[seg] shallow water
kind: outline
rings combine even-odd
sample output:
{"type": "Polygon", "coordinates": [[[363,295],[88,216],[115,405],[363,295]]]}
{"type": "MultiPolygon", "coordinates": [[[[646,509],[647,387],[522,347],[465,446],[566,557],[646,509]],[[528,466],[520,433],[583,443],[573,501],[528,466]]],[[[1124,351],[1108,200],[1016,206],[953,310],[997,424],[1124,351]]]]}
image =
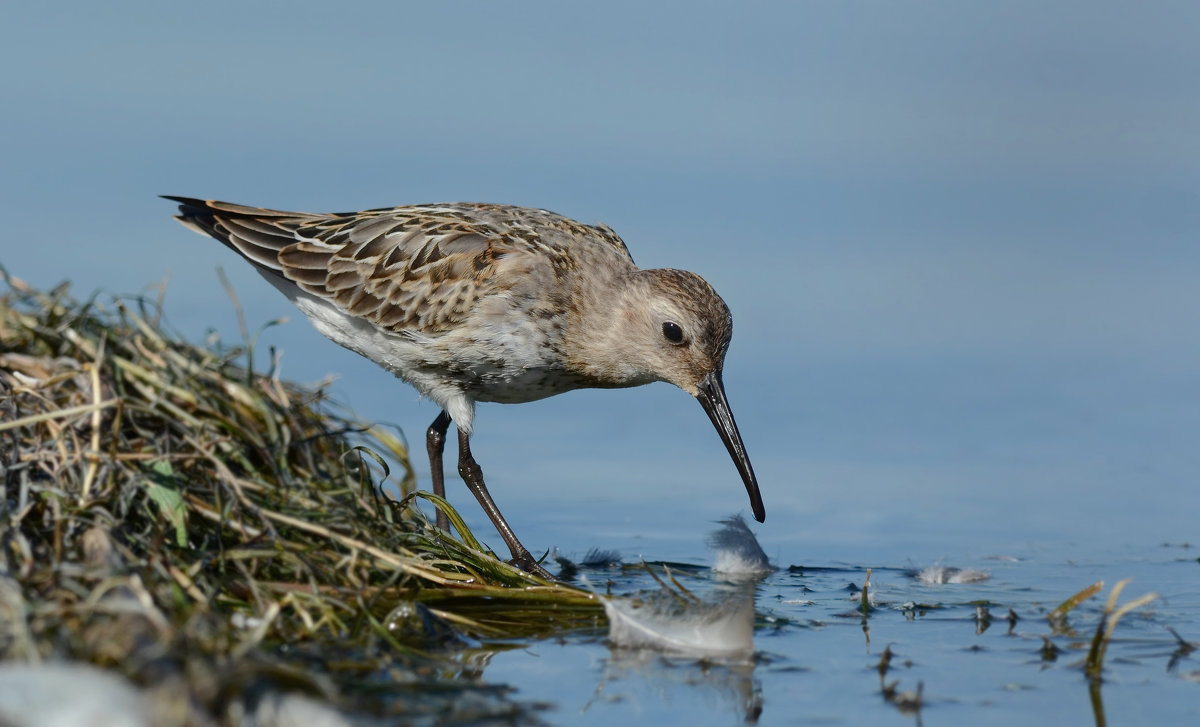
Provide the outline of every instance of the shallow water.
{"type": "MultiPolygon", "coordinates": [[[[1168,626],[1193,643],[1200,642],[1200,549],[1186,546],[1197,541],[1200,492],[1194,487],[1195,453],[1181,438],[1198,423],[1190,377],[1135,377],[1124,369],[997,366],[987,361],[898,365],[889,360],[860,371],[837,363],[805,363],[803,376],[787,376],[782,364],[763,360],[727,373],[727,385],[762,486],[768,520],[751,526],[777,570],[755,588],[754,664],[745,666],[610,649],[604,633],[589,632],[528,644],[505,644],[481,670],[484,683],[513,686],[512,700],[546,706],[541,718],[553,724],[737,724],[756,718],[759,724],[1006,724],[1191,724],[1200,716],[1200,654],[1183,654],[1168,626]],[[1161,597],[1121,619],[1096,689],[1080,667],[1112,585],[1131,577],[1121,604],[1153,591],[1161,597]],[[986,571],[991,578],[977,583],[923,584],[909,572],[936,565],[986,571]],[[1064,600],[1101,579],[1105,589],[1070,614],[1068,632],[1054,632],[1045,615],[1064,600]],[[870,569],[876,607],[864,621],[852,597],[870,569]],[[884,687],[895,684],[897,694],[922,690],[919,715],[885,698],[884,687]],[[889,645],[895,656],[882,684],[877,666],[889,645]],[[985,629],[976,618],[981,603],[993,616],[985,629]],[[783,381],[802,388],[781,396],[774,383],[783,381]],[[1059,650],[1055,659],[1044,656],[1045,636],[1059,650]],[[1010,630],[1008,609],[1019,617],[1010,630]]],[[[578,561],[590,547],[617,550],[627,564],[664,561],[690,565],[687,586],[703,594],[717,587],[705,538],[718,520],[745,506],[744,490],[709,424],[690,398],[665,385],[627,391],[579,392],[519,407],[481,407],[473,448],[498,503],[525,544],[536,554],[553,548],[578,561]]],[[[367,417],[404,417],[409,433],[436,413],[428,404],[382,404],[378,391],[395,383],[363,366],[348,375],[342,390],[364,402],[367,417]]],[[[590,582],[623,595],[659,588],[650,577],[629,570],[585,572],[590,582]]],[[[451,479],[448,493],[476,535],[503,553],[503,545],[463,487],[451,479]]],[[[425,487],[428,470],[418,458],[418,482],[425,487]]]]}
{"type": "MultiPolygon", "coordinates": [[[[755,659],[747,665],[610,647],[603,634],[590,633],[540,642],[495,654],[482,677],[517,687],[513,698],[549,705],[542,718],[557,724],[908,724],[1010,724],[1023,720],[1049,724],[1193,724],[1200,715],[1200,653],[1188,654],[1165,627],[1194,642],[1200,641],[1200,563],[1196,549],[1180,545],[1149,544],[1083,557],[1071,552],[1001,553],[942,563],[989,573],[991,577],[979,583],[931,585],[916,580],[913,567],[935,564],[898,561],[874,565],[869,583],[875,606],[864,619],[858,595],[866,574],[866,565],[816,561],[786,562],[755,586],[755,659]],[[1092,686],[1081,665],[1111,586],[1126,576],[1134,579],[1119,600],[1121,604],[1153,590],[1161,597],[1120,620],[1106,657],[1102,683],[1092,686]],[[1045,614],[1081,588],[1102,579],[1106,588],[1070,614],[1066,629],[1053,630],[1045,614]],[[898,702],[920,689],[920,709],[904,709],[898,702]],[[883,680],[877,667],[886,648],[894,655],[883,680]],[[990,611],[991,622],[978,618],[980,604],[990,611]],[[1007,617],[1010,608],[1018,618],[1011,625],[1007,617]],[[885,698],[885,685],[894,690],[892,699],[885,698]]],[[[643,571],[585,570],[589,582],[606,584],[613,594],[628,594],[659,588],[643,571]]],[[[676,568],[682,584],[699,593],[711,593],[722,577],[705,568],[676,568]]]]}

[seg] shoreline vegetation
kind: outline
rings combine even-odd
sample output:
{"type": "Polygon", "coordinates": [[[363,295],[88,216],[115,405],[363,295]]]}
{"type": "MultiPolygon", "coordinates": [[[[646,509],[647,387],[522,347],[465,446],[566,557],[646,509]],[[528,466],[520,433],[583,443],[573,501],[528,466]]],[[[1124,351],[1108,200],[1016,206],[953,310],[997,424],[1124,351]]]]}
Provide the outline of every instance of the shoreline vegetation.
{"type": "Polygon", "coordinates": [[[479,673],[500,642],[605,628],[604,610],[594,594],[569,585],[535,579],[487,553],[450,508],[457,537],[437,531],[415,504],[434,496],[416,490],[406,442],[397,430],[359,420],[330,401],[324,386],[306,387],[277,378],[274,353],[265,372],[253,371],[253,344],[230,347],[213,337],[202,347],[181,341],[162,324],[161,298],[71,297],[67,283],[43,293],[0,270],[0,465],[5,491],[0,522],[0,651],[6,668],[80,662],[117,672],[148,697],[153,724],[227,724],[288,694],[361,715],[459,722],[517,715],[531,706],[511,702],[504,689],[480,683],[479,673]]]}

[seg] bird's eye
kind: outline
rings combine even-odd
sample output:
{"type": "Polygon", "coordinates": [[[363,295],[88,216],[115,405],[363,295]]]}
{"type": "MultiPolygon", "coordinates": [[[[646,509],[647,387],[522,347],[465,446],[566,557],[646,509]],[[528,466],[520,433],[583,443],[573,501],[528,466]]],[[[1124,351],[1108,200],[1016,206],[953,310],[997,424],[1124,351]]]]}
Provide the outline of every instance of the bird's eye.
{"type": "Polygon", "coordinates": [[[683,332],[680,326],[673,322],[668,321],[663,323],[662,328],[664,337],[670,342],[674,344],[682,343],[683,339],[683,332]]]}

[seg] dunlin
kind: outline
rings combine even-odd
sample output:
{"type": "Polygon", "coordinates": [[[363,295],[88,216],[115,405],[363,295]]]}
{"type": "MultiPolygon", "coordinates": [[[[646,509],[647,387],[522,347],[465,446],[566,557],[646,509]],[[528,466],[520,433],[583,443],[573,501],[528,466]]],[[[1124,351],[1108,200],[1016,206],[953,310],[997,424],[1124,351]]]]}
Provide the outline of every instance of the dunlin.
{"type": "MultiPolygon", "coordinates": [[[[178,220],[191,229],[217,239],[249,261],[264,278],[289,298],[325,337],[382,365],[443,408],[426,433],[435,495],[444,496],[442,454],[449,423],[457,424],[460,474],[502,536],[519,568],[548,576],[514,534],[491,497],[469,446],[476,402],[523,403],[580,388],[621,388],[666,380],[697,398],[717,429],[742,478],[758,522],[766,517],[759,489],[723,387],[722,370],[733,324],[727,305],[704,279],[690,272],[671,269],[639,270],[618,234],[603,225],[586,225],[544,210],[492,204],[462,203],[405,206],[350,213],[319,214],[288,212],[182,197],[167,197],[180,203],[178,220]]],[[[446,516],[438,511],[438,526],[448,528],[446,516]]]]}

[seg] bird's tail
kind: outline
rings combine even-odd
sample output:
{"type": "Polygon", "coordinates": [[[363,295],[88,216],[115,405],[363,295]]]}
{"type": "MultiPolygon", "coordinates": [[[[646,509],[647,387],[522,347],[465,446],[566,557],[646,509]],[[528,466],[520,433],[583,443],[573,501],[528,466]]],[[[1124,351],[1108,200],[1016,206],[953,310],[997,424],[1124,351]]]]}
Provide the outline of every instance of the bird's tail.
{"type": "Polygon", "coordinates": [[[307,217],[303,214],[187,197],[163,195],[165,198],[179,203],[179,213],[174,217],[185,227],[218,240],[242,256],[262,271],[278,274],[282,270],[278,255],[283,248],[297,241],[294,232],[297,220],[307,217]]]}

